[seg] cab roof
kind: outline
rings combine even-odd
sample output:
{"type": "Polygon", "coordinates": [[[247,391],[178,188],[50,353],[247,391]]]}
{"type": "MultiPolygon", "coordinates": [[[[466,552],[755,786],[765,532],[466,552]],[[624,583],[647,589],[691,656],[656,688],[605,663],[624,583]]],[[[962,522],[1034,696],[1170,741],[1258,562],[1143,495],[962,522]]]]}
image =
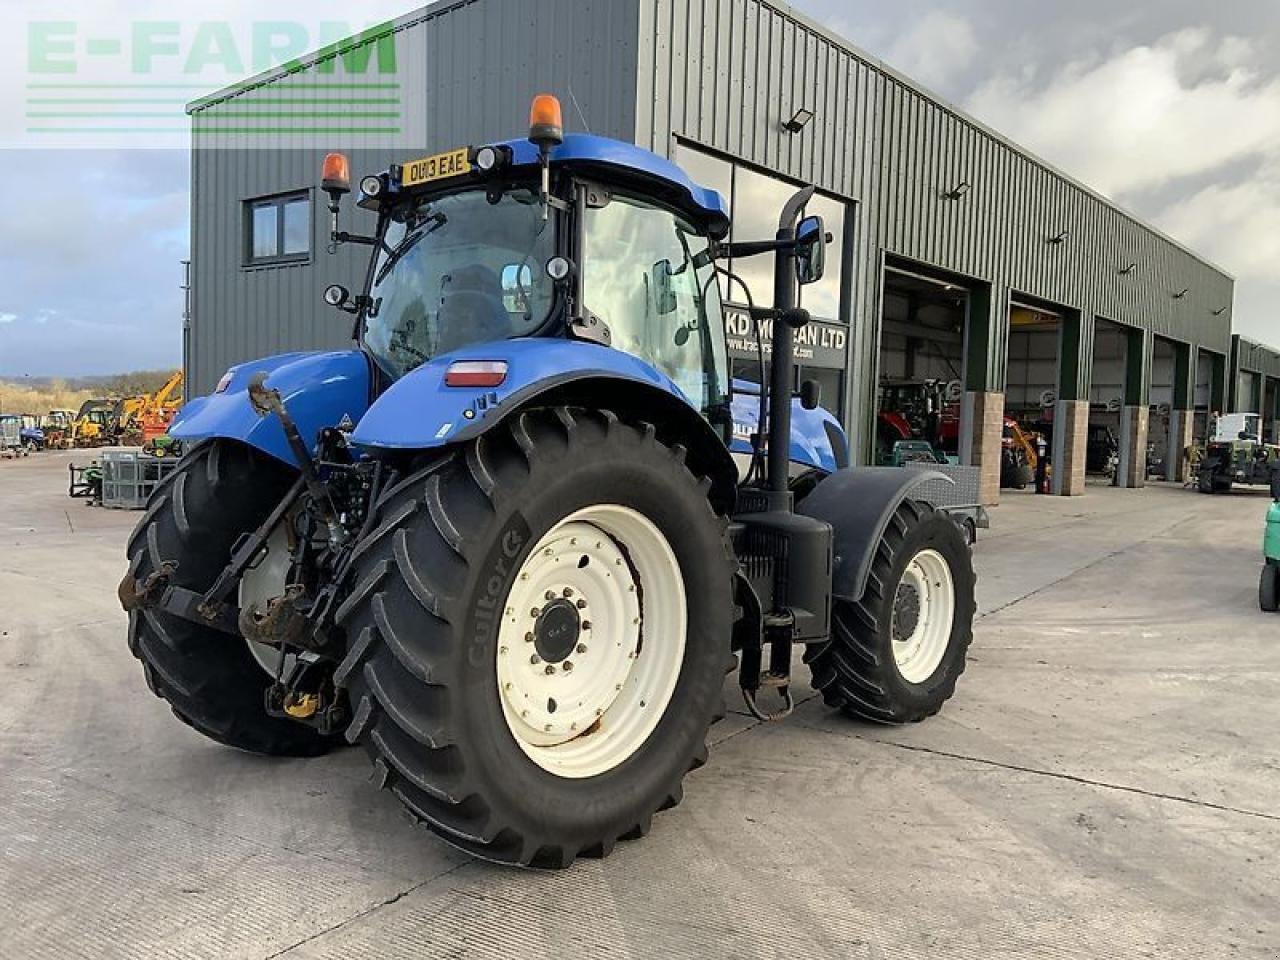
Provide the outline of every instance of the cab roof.
{"type": "MultiPolygon", "coordinates": [[[[636,188],[638,192],[669,204],[705,226],[712,237],[721,240],[729,231],[729,212],[727,203],[719,192],[697,184],[674,162],[633,144],[591,134],[566,134],[562,143],[549,151],[552,166],[563,164],[590,172],[594,170],[609,182],[636,188]]],[[[538,165],[540,149],[527,139],[514,139],[487,145],[508,148],[512,151],[512,168],[538,165]]]]}

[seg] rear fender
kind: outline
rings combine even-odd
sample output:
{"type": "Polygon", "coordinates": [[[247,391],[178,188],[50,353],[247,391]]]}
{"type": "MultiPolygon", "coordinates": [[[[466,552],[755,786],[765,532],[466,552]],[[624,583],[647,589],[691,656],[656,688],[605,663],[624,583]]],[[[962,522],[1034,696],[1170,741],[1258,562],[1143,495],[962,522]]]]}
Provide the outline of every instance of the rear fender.
{"type": "Polygon", "coordinates": [[[580,341],[552,338],[519,338],[465,347],[418,367],[398,381],[375,401],[353,432],[353,442],[369,450],[429,450],[465,442],[483,434],[531,405],[563,404],[606,409],[653,423],[664,442],[686,446],[691,468],[712,480],[714,501],[731,505],[735,494],[738,472],[724,441],[675,382],[646,362],[622,351],[580,341]],[[508,365],[506,378],[498,387],[449,387],[444,380],[450,364],[464,360],[502,361],[508,365]]]}
{"type": "Polygon", "coordinates": [[[855,602],[862,597],[878,545],[899,505],[925,481],[939,478],[951,481],[941,472],[888,467],[859,467],[840,470],[818,483],[813,490],[796,508],[798,513],[830,523],[834,531],[834,555],[832,596],[855,602]]]}
{"type": "Polygon", "coordinates": [[[275,416],[261,417],[255,412],[248,395],[248,384],[255,373],[267,372],[266,386],[279,391],[304,440],[313,443],[322,428],[336,426],[347,416],[354,424],[368,409],[372,378],[367,357],[359,350],[323,353],[295,353],[270,357],[232,367],[219,385],[222,390],[190,401],[176,415],[168,430],[172,437],[191,443],[216,437],[241,441],[293,466],[297,466],[279,420],[275,416]]]}

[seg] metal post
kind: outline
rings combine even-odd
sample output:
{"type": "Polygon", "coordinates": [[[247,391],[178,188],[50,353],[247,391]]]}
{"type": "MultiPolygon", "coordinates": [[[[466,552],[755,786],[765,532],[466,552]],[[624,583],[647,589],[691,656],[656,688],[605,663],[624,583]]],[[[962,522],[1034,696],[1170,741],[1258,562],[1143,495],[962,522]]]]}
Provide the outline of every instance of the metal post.
{"type": "MultiPolygon", "coordinates": [[[[791,417],[792,369],[794,361],[794,340],[792,327],[776,314],[772,324],[771,368],[768,437],[768,489],[776,494],[788,489],[790,421],[791,417]]],[[[794,259],[790,250],[779,250],[775,258],[774,308],[779,313],[795,306],[795,272],[794,259]]],[[[781,243],[795,241],[795,226],[785,226],[777,230],[776,239],[781,243]]]]}
{"type": "Polygon", "coordinates": [[[191,299],[191,259],[180,261],[183,268],[183,282],[180,288],[184,294],[184,302],[182,316],[183,346],[183,370],[184,376],[189,383],[192,375],[190,364],[191,299]]]}
{"type": "Polygon", "coordinates": [[[796,273],[794,245],[797,221],[801,212],[816,190],[811,185],[799,191],[789,199],[780,216],[776,239],[779,248],[775,254],[774,309],[772,337],[768,435],[768,487],[772,509],[790,509],[788,498],[792,379],[792,367],[794,363],[794,331],[782,314],[796,306],[796,273]]]}

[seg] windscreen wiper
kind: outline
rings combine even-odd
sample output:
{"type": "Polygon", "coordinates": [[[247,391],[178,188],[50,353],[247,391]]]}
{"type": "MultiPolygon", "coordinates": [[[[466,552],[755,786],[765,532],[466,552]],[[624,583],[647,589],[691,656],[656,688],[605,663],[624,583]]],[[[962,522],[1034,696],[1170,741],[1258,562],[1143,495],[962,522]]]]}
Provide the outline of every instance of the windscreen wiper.
{"type": "Polygon", "coordinates": [[[424,238],[434,232],[446,223],[448,219],[444,213],[436,212],[427,219],[431,221],[427,227],[411,234],[402,241],[396,249],[390,252],[387,261],[380,270],[375,280],[375,285],[382,283],[394,266],[424,238]]]}

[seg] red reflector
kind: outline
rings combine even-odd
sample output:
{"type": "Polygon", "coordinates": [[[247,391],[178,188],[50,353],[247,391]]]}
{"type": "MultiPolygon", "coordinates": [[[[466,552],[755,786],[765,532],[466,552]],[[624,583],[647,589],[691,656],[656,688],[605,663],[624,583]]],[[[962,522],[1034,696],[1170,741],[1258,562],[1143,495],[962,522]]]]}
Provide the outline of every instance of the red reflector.
{"type": "Polygon", "coordinates": [[[445,384],[450,387],[496,387],[503,383],[507,374],[507,363],[503,361],[458,361],[451,364],[445,375],[445,384]]]}

